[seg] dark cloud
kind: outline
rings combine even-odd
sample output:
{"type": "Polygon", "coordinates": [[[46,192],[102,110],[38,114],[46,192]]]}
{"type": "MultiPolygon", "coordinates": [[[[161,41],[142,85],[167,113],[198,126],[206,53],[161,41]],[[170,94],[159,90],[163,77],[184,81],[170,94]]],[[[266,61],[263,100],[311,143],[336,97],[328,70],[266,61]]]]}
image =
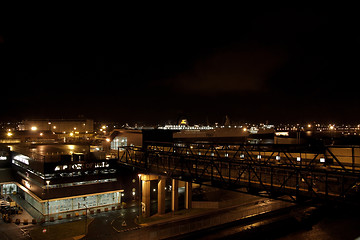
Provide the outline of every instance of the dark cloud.
{"type": "Polygon", "coordinates": [[[267,91],[267,81],[274,72],[283,65],[286,60],[286,54],[283,50],[267,48],[260,46],[253,46],[251,43],[240,46],[234,46],[225,48],[218,50],[205,58],[197,61],[190,71],[181,74],[171,81],[164,82],[165,85],[170,83],[170,86],[178,91],[189,93],[204,95],[211,94],[235,93],[254,92],[258,92],[267,91]]]}
{"type": "Polygon", "coordinates": [[[296,8],[234,8],[230,7],[208,10],[203,8],[186,11],[174,8],[163,11],[125,11],[102,18],[96,14],[92,14],[71,19],[58,18],[40,22],[23,21],[19,27],[9,27],[7,31],[0,32],[0,54],[2,89],[2,117],[24,118],[33,115],[46,117],[59,115],[63,116],[83,114],[96,119],[112,119],[122,121],[164,122],[169,119],[176,119],[179,114],[185,114],[204,123],[207,116],[210,121],[221,121],[226,113],[234,119],[270,120],[283,121],[316,118],[330,118],[357,119],[360,102],[355,85],[358,77],[359,34],[357,30],[356,15],[327,7],[302,9],[296,8]]]}

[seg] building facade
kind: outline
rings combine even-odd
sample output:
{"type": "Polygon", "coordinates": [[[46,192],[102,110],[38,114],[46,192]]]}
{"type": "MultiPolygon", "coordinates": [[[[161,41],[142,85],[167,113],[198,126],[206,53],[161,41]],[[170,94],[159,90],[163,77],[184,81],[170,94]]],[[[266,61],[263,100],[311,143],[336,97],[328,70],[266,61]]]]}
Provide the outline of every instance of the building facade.
{"type": "MultiPolygon", "coordinates": [[[[44,216],[48,217],[60,214],[64,214],[85,209],[94,209],[104,207],[110,207],[119,206],[122,200],[124,184],[123,177],[117,166],[116,159],[99,159],[96,155],[91,153],[89,147],[83,146],[77,146],[66,144],[57,144],[55,145],[39,145],[30,147],[30,151],[23,151],[23,153],[16,151],[1,151],[2,165],[10,166],[13,177],[12,181],[8,181],[4,180],[1,185],[1,194],[7,196],[14,194],[24,199],[34,208],[44,216]],[[42,150],[45,155],[39,154],[42,150]]],[[[14,149],[21,149],[19,146],[14,149]]]]}

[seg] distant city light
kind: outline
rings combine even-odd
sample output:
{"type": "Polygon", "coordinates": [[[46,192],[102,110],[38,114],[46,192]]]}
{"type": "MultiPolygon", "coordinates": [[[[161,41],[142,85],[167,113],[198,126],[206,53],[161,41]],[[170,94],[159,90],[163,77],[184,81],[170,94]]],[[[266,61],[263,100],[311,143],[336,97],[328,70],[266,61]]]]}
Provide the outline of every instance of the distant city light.
{"type": "Polygon", "coordinates": [[[37,129],[37,127],[36,126],[32,126],[31,129],[32,131],[36,131],[37,129]]]}

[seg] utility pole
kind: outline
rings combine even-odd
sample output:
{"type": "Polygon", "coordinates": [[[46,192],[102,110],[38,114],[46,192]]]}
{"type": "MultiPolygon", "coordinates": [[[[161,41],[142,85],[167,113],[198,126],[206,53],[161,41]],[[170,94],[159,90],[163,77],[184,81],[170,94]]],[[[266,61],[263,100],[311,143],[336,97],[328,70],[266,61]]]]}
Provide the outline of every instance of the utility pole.
{"type": "Polygon", "coordinates": [[[49,188],[50,180],[46,180],[47,188],[46,186],[47,192],[47,198],[48,202],[47,200],[48,215],[48,219],[50,223],[50,214],[49,199],[49,188]]]}
{"type": "MultiPolygon", "coordinates": [[[[84,208],[85,206],[86,211],[85,218],[86,216],[85,221],[85,230],[84,228],[85,238],[87,234],[87,216],[88,208],[86,204],[83,204],[84,208]]],[[[79,204],[81,203],[78,203],[78,207],[79,209],[81,205],[79,204]]]]}

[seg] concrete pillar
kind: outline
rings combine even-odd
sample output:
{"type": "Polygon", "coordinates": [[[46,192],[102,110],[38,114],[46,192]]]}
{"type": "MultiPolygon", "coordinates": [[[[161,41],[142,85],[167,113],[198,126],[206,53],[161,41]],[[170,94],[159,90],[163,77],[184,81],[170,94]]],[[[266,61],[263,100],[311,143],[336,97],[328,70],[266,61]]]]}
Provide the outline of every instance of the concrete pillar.
{"type": "Polygon", "coordinates": [[[166,178],[164,178],[160,177],[158,184],[158,214],[165,214],[165,192],[166,178]]]}
{"type": "Polygon", "coordinates": [[[142,183],[142,206],[140,206],[142,211],[142,216],[145,217],[150,217],[150,180],[143,180],[142,183]]]}
{"type": "Polygon", "coordinates": [[[186,182],[185,185],[185,208],[187,209],[191,209],[192,207],[192,182],[186,182]]]}
{"type": "Polygon", "coordinates": [[[174,179],[172,179],[172,201],[171,199],[172,207],[172,211],[177,211],[178,209],[178,180],[174,179]]]}

